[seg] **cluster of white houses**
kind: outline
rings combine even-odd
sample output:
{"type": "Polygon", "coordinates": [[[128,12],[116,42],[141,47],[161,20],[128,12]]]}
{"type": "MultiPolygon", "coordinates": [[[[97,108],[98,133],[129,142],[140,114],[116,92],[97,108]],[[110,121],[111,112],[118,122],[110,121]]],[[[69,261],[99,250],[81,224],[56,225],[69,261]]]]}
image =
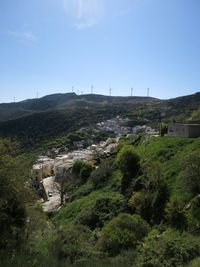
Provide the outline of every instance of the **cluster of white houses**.
{"type": "MultiPolygon", "coordinates": [[[[58,156],[54,159],[52,159],[46,156],[41,156],[33,167],[32,170],[33,180],[40,182],[43,178],[53,176],[61,176],[68,168],[72,167],[73,163],[78,160],[89,161],[100,157],[105,155],[107,156],[113,152],[117,145],[121,134],[127,134],[131,133],[136,134],[142,132],[152,135],[156,134],[155,130],[148,126],[137,126],[133,127],[130,132],[130,128],[122,125],[126,123],[130,120],[128,119],[124,119],[120,117],[116,117],[116,118],[102,122],[97,124],[97,129],[105,131],[111,131],[116,134],[117,138],[109,138],[106,142],[103,141],[96,145],[94,144],[85,149],[81,148],[58,156]]],[[[182,137],[189,138],[196,138],[200,137],[200,124],[183,124],[172,122],[168,124],[168,136],[182,137]]]]}
{"type": "Polygon", "coordinates": [[[92,161],[92,160],[101,156],[107,156],[112,153],[115,149],[118,143],[118,139],[113,138],[109,138],[106,142],[101,141],[98,145],[92,145],[90,146],[86,149],[81,149],[72,151],[62,155],[58,155],[55,159],[52,159],[46,156],[39,157],[37,163],[33,166],[32,170],[33,180],[38,182],[42,181],[43,178],[51,176],[62,176],[66,170],[73,166],[74,162],[79,160],[84,161],[92,161]]]}
{"type": "MultiPolygon", "coordinates": [[[[96,124],[98,130],[103,131],[116,133],[114,134],[119,137],[122,135],[127,134],[137,134],[142,132],[147,134],[154,135],[159,134],[155,130],[149,126],[145,125],[137,125],[133,127],[129,127],[125,125],[131,120],[129,119],[118,116],[118,117],[105,121],[96,124]]],[[[168,124],[168,136],[180,137],[187,138],[196,138],[200,137],[200,124],[190,124],[192,123],[187,124],[177,123],[173,121],[168,124]]],[[[143,119],[144,120],[148,121],[149,120],[143,119]]]]}
{"type": "Polygon", "coordinates": [[[139,125],[132,127],[126,126],[126,124],[131,120],[128,118],[123,118],[119,116],[116,116],[118,117],[105,121],[96,124],[98,130],[103,131],[116,133],[114,134],[119,137],[122,135],[131,134],[137,134],[141,132],[152,134],[156,134],[156,131],[150,127],[145,125],[139,126],[141,125],[139,125]]]}

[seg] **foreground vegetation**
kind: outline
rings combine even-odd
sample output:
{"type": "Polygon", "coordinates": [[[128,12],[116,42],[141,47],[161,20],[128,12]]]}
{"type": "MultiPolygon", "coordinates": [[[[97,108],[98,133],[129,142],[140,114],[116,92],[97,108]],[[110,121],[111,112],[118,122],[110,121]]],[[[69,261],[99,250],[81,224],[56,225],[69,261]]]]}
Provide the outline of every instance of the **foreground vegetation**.
{"type": "Polygon", "coordinates": [[[74,178],[68,186],[69,201],[57,212],[48,216],[43,213],[36,196],[30,188],[29,183],[31,178],[29,171],[35,156],[31,151],[24,153],[19,143],[9,139],[1,139],[0,146],[0,230],[0,260],[1,266],[133,266],[154,267],[173,266],[200,266],[200,260],[200,177],[200,139],[183,139],[164,137],[148,139],[140,136],[136,139],[121,139],[119,147],[114,155],[101,161],[97,169],[77,162],[73,169],[74,178]]]}

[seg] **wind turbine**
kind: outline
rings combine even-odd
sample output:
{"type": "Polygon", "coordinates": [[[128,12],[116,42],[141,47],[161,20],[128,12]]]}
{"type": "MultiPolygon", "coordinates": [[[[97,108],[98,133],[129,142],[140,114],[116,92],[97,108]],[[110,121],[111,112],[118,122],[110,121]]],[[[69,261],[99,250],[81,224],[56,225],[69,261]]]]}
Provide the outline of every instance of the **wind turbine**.
{"type": "Polygon", "coordinates": [[[150,91],[148,87],[147,89],[147,97],[149,97],[149,91],[150,91]]]}
{"type": "Polygon", "coordinates": [[[133,88],[131,88],[131,98],[133,95],[133,88]]]}

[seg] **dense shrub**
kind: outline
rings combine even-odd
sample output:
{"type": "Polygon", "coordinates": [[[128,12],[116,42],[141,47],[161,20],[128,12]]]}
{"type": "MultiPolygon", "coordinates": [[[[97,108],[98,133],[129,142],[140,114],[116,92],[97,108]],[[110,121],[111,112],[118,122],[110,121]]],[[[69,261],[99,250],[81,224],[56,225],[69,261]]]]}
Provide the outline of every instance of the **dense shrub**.
{"type": "Polygon", "coordinates": [[[186,266],[189,267],[199,267],[200,265],[200,257],[197,258],[189,262],[190,263],[186,266]]]}
{"type": "Polygon", "coordinates": [[[124,146],[119,152],[117,156],[117,162],[118,166],[121,171],[123,175],[121,186],[121,191],[123,194],[127,194],[127,192],[133,179],[136,178],[140,171],[140,158],[138,154],[135,151],[133,147],[129,145],[130,146],[124,146]]]}
{"type": "Polygon", "coordinates": [[[149,230],[149,227],[147,223],[138,215],[131,215],[133,216],[123,213],[121,213],[107,224],[105,226],[102,231],[101,236],[99,241],[99,245],[101,250],[104,251],[113,256],[118,254],[121,250],[127,250],[131,248],[135,248],[138,243],[139,242],[146,236],[149,230]]]}
{"type": "Polygon", "coordinates": [[[164,123],[161,124],[161,130],[160,128],[161,134],[160,132],[161,136],[163,136],[168,133],[168,125],[164,123]]]}
{"type": "Polygon", "coordinates": [[[115,216],[122,211],[123,205],[123,197],[119,194],[114,195],[116,196],[103,196],[98,198],[93,206],[87,209],[82,211],[78,217],[77,222],[87,226],[93,230],[98,227],[102,227],[103,226],[105,222],[110,220],[115,216]]]}
{"type": "Polygon", "coordinates": [[[200,195],[199,195],[193,199],[187,206],[188,210],[187,212],[188,226],[188,230],[194,234],[200,234],[200,226],[199,228],[200,220],[200,195]]]}
{"type": "Polygon", "coordinates": [[[195,196],[200,193],[200,153],[197,149],[197,151],[191,153],[187,156],[184,158],[183,163],[184,169],[181,175],[181,178],[182,176],[184,182],[184,186],[185,190],[189,192],[194,196],[195,196]]]}
{"type": "Polygon", "coordinates": [[[93,166],[90,164],[86,162],[82,161],[75,161],[75,162],[72,168],[72,173],[76,179],[80,179],[81,183],[85,183],[89,177],[93,170],[93,166]]]}
{"type": "Polygon", "coordinates": [[[140,158],[138,154],[137,154],[132,146],[128,145],[126,146],[124,146],[119,152],[117,156],[117,161],[119,168],[125,176],[126,175],[130,175],[131,177],[135,177],[138,173],[140,169],[140,158]]]}
{"type": "Polygon", "coordinates": [[[132,212],[135,212],[140,215],[151,224],[159,224],[164,218],[164,212],[166,204],[168,200],[169,195],[169,191],[167,185],[164,180],[162,176],[160,165],[156,162],[149,162],[144,164],[143,165],[143,175],[134,180],[133,193],[128,202],[128,206],[132,212]]]}
{"type": "Polygon", "coordinates": [[[18,249],[24,236],[24,228],[26,224],[26,210],[24,202],[26,192],[23,185],[22,175],[27,175],[23,169],[24,165],[23,166],[18,158],[13,158],[9,156],[4,156],[0,161],[0,253],[7,249],[11,250],[15,249],[15,245],[18,249]]]}
{"type": "Polygon", "coordinates": [[[180,233],[170,229],[160,234],[158,230],[154,230],[149,234],[147,238],[145,238],[144,245],[138,248],[138,255],[137,264],[133,266],[142,267],[160,267],[185,266],[186,263],[200,255],[200,244],[199,239],[192,236],[186,233],[180,233]]]}
{"type": "Polygon", "coordinates": [[[111,176],[112,173],[114,169],[113,163],[113,159],[111,158],[110,158],[103,160],[103,161],[100,165],[96,170],[92,172],[91,176],[91,180],[94,188],[95,189],[101,188],[107,182],[111,176]]]}
{"type": "Polygon", "coordinates": [[[61,230],[59,230],[54,234],[56,234],[55,239],[51,247],[51,252],[54,256],[55,257],[60,260],[68,260],[68,262],[72,264],[76,262],[78,260],[82,258],[86,258],[90,256],[93,252],[91,248],[93,240],[93,235],[91,231],[87,228],[83,226],[79,225],[71,229],[66,232],[61,230]]]}
{"type": "Polygon", "coordinates": [[[187,226],[187,221],[185,212],[184,208],[184,204],[179,198],[175,197],[172,197],[168,203],[167,203],[165,211],[166,215],[166,219],[168,223],[171,227],[174,227],[181,230],[185,229],[187,226]]]}

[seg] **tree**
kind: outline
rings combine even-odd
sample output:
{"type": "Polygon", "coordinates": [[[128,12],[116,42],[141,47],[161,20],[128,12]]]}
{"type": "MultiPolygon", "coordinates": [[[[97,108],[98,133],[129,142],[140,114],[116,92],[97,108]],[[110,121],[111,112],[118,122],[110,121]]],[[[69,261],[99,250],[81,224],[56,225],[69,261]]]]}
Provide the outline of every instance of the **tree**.
{"type": "MultiPolygon", "coordinates": [[[[188,262],[193,259],[199,256],[200,252],[200,246],[199,239],[185,232],[181,233],[173,229],[168,229],[165,231],[160,231],[153,229],[145,239],[144,243],[138,250],[137,266],[148,267],[161,267],[184,266],[188,266],[188,262]]],[[[198,265],[194,265],[197,267],[198,265]]]]}
{"type": "Polygon", "coordinates": [[[179,198],[175,197],[173,199],[172,197],[168,203],[167,203],[165,211],[166,215],[166,219],[170,226],[171,226],[180,230],[184,230],[187,226],[187,221],[185,212],[184,208],[184,204],[179,198]]]}
{"type": "Polygon", "coordinates": [[[187,192],[189,192],[194,196],[198,195],[200,192],[200,153],[198,150],[191,153],[187,156],[184,158],[183,163],[184,168],[182,173],[181,176],[183,178],[184,188],[187,192]]]}
{"type": "Polygon", "coordinates": [[[135,151],[132,146],[128,145],[130,146],[124,146],[119,152],[117,156],[117,163],[123,175],[121,186],[121,192],[124,194],[126,194],[129,188],[132,181],[132,180],[138,176],[140,172],[140,158],[138,154],[135,151]]]}
{"type": "Polygon", "coordinates": [[[118,215],[118,216],[114,218],[104,226],[99,242],[100,249],[104,251],[109,253],[112,256],[116,255],[122,250],[127,250],[131,248],[134,248],[148,233],[149,229],[149,225],[138,215],[131,215],[124,213],[122,213],[118,215]]]}
{"type": "Polygon", "coordinates": [[[67,169],[65,173],[62,177],[59,178],[57,183],[55,183],[57,191],[59,192],[61,203],[61,207],[64,204],[65,200],[65,196],[69,188],[69,185],[71,181],[73,176],[72,177],[71,169],[67,169]]]}
{"type": "Polygon", "coordinates": [[[80,180],[81,183],[85,183],[90,176],[90,174],[91,174],[93,170],[93,166],[90,163],[78,160],[77,162],[76,160],[72,168],[72,174],[73,174],[75,179],[78,180],[80,180]]]}
{"type": "Polygon", "coordinates": [[[20,184],[20,174],[22,174],[24,170],[23,170],[22,166],[19,166],[19,162],[17,158],[13,159],[12,157],[8,156],[4,156],[0,161],[0,230],[0,252],[7,249],[12,250],[18,243],[18,247],[20,247],[21,242],[23,238],[23,230],[25,226],[26,222],[26,215],[25,202],[24,204],[25,190],[23,184],[24,183],[20,184]]]}
{"type": "Polygon", "coordinates": [[[135,212],[139,214],[146,220],[149,222],[159,224],[164,218],[164,209],[169,197],[169,192],[168,187],[162,176],[161,167],[159,162],[146,162],[143,166],[143,175],[136,180],[136,184],[133,188],[134,192],[129,200],[128,205],[132,212],[135,212]],[[137,192],[138,185],[137,186],[137,180],[141,188],[137,192]]]}
{"type": "Polygon", "coordinates": [[[91,179],[94,189],[96,189],[100,188],[108,181],[111,176],[112,173],[114,169],[113,163],[113,159],[112,158],[108,158],[108,159],[103,160],[97,169],[92,172],[91,175],[90,179],[91,179]]]}
{"type": "Polygon", "coordinates": [[[192,113],[192,121],[195,122],[200,122],[200,107],[192,113]]]}
{"type": "Polygon", "coordinates": [[[161,136],[163,136],[168,133],[168,125],[166,123],[162,123],[161,126],[160,130],[161,132],[160,131],[161,136]]]}
{"type": "Polygon", "coordinates": [[[121,212],[123,208],[123,196],[119,194],[115,193],[117,194],[113,196],[100,196],[92,206],[88,208],[83,210],[79,215],[77,219],[77,222],[87,226],[91,229],[93,230],[98,227],[102,227],[106,221],[108,221],[121,212]]]}

